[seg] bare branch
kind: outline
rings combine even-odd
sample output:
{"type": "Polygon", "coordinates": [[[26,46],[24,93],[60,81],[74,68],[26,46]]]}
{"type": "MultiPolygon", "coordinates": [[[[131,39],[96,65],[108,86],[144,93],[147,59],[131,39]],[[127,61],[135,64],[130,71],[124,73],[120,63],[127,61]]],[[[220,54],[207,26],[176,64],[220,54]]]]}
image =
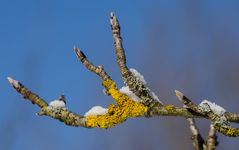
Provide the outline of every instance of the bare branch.
{"type": "Polygon", "coordinates": [[[12,79],[14,78],[9,77],[7,78],[9,82],[12,86],[13,86],[15,90],[24,96],[24,99],[28,99],[29,100],[34,104],[38,105],[41,108],[46,107],[48,106],[47,102],[36,94],[32,92],[28,89],[23,86],[19,81],[12,79]]]}
{"type": "Polygon", "coordinates": [[[184,105],[185,106],[196,113],[198,113],[205,116],[206,114],[200,110],[196,104],[195,104],[181,92],[177,90],[175,90],[175,92],[177,97],[184,105]]]}
{"type": "Polygon", "coordinates": [[[119,22],[116,16],[115,16],[113,12],[111,12],[110,17],[110,21],[113,35],[115,42],[115,47],[117,56],[117,60],[121,71],[122,75],[128,72],[129,70],[127,66],[126,65],[126,58],[125,53],[122,42],[122,38],[120,34],[120,27],[119,22]]]}
{"type": "Polygon", "coordinates": [[[101,77],[103,80],[110,79],[111,79],[110,77],[105,71],[102,65],[97,67],[90,62],[87,58],[85,54],[78,48],[75,47],[74,50],[79,59],[82,63],[87,69],[101,77]]]}

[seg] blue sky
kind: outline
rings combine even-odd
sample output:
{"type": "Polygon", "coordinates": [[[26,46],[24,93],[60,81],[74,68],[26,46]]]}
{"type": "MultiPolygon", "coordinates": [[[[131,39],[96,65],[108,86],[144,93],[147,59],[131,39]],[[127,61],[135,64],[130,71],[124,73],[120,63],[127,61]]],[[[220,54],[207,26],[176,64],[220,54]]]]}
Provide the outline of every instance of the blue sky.
{"type": "MultiPolygon", "coordinates": [[[[129,66],[138,70],[144,75],[150,86],[164,103],[181,106],[172,92],[177,88],[199,103],[203,99],[207,98],[223,106],[228,110],[238,112],[239,66],[239,44],[237,40],[239,36],[239,1],[193,1],[185,0],[179,1],[175,0],[171,1],[107,1],[103,0],[99,1],[93,0],[84,1],[74,0],[63,1],[43,0],[24,0],[20,1],[12,0],[0,0],[0,72],[1,98],[0,113],[0,148],[6,150],[17,150],[22,149],[26,150],[55,149],[61,150],[68,149],[112,149],[117,150],[126,149],[176,149],[191,149],[190,133],[186,121],[182,118],[172,118],[166,117],[148,119],[142,118],[129,120],[125,123],[114,128],[106,130],[77,128],[66,126],[58,121],[45,117],[35,116],[39,109],[23,99],[20,95],[13,90],[6,80],[7,76],[13,77],[48,101],[58,98],[63,92],[66,96],[68,109],[83,115],[90,107],[97,105],[106,106],[113,102],[111,98],[103,95],[100,78],[88,71],[77,59],[73,51],[74,45],[79,46],[96,65],[104,64],[106,70],[116,81],[119,86],[123,85],[117,65],[112,36],[110,28],[109,15],[111,11],[115,12],[121,24],[123,40],[129,66]]],[[[238,138],[228,138],[219,134],[219,149],[232,148],[238,145],[238,138]]],[[[209,121],[199,121],[203,136],[207,135],[209,121]]]]}

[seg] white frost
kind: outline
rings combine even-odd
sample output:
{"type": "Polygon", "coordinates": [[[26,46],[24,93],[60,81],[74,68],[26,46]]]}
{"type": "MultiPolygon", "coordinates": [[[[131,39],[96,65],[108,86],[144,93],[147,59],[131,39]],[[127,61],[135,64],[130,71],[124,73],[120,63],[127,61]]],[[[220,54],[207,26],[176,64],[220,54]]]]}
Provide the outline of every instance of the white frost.
{"type": "Polygon", "coordinates": [[[49,106],[53,108],[65,108],[66,105],[65,104],[63,101],[55,100],[54,100],[50,102],[49,106]]]}
{"type": "Polygon", "coordinates": [[[211,110],[216,114],[220,116],[224,114],[226,111],[224,108],[218,105],[213,102],[211,102],[207,100],[203,100],[199,105],[199,106],[204,107],[204,106],[202,105],[207,104],[209,105],[211,110]]]}
{"type": "Polygon", "coordinates": [[[125,94],[133,100],[137,102],[140,102],[141,101],[139,97],[137,96],[130,90],[128,86],[122,86],[124,87],[120,88],[120,92],[125,94]]]}
{"type": "Polygon", "coordinates": [[[86,112],[84,116],[92,116],[103,115],[107,113],[108,111],[108,109],[106,108],[104,108],[100,106],[96,106],[92,107],[88,112],[86,112]]]}
{"type": "Polygon", "coordinates": [[[130,68],[130,72],[132,72],[132,74],[142,82],[144,83],[142,84],[147,84],[147,83],[144,78],[144,76],[139,73],[136,69],[130,68]]]}

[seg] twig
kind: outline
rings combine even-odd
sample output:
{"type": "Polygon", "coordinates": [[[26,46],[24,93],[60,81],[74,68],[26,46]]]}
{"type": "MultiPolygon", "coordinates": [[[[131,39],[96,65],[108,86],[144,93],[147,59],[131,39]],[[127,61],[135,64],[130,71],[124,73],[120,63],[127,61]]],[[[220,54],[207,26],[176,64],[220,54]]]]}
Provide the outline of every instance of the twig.
{"type": "Polygon", "coordinates": [[[122,42],[122,38],[120,34],[120,26],[117,17],[112,13],[111,12],[110,19],[111,26],[112,30],[112,33],[114,38],[115,50],[116,48],[117,62],[118,62],[122,77],[124,81],[133,93],[139,97],[142,101],[142,103],[149,107],[150,108],[156,105],[158,105],[162,106],[162,104],[154,99],[152,97],[150,94],[150,89],[134,76],[128,68],[126,64],[126,58],[125,53],[122,42]]]}
{"type": "Polygon", "coordinates": [[[39,96],[23,86],[20,82],[9,77],[8,78],[8,79],[10,83],[16,90],[17,91],[24,96],[25,99],[27,99],[41,108],[41,111],[37,114],[39,115],[43,115],[48,116],[52,118],[56,119],[65,123],[66,125],[75,126],[87,127],[85,124],[85,119],[81,116],[73,112],[69,111],[66,109],[55,109],[51,108],[45,100],[39,97],[39,96]]]}
{"type": "Polygon", "coordinates": [[[34,104],[38,105],[41,108],[46,107],[48,106],[47,102],[36,94],[32,92],[28,89],[23,86],[24,85],[19,82],[19,81],[12,79],[14,78],[9,77],[7,78],[8,80],[15,90],[24,96],[24,99],[28,99],[29,100],[34,104]]]}
{"type": "MultiPolygon", "coordinates": [[[[226,113],[220,116],[213,112],[210,107],[209,105],[205,105],[205,107],[202,107],[195,104],[182,93],[176,90],[175,91],[176,95],[181,102],[188,107],[188,109],[193,111],[196,113],[200,114],[209,118],[212,122],[216,130],[217,131],[227,136],[234,137],[235,137],[239,136],[239,128],[234,128],[230,127],[229,121],[232,121],[228,119],[232,118],[229,116],[230,117],[226,116],[231,113],[226,113]]],[[[238,120],[235,121],[238,122],[238,120]]]]}
{"type": "Polygon", "coordinates": [[[192,134],[193,146],[194,146],[196,150],[203,150],[204,141],[200,134],[200,133],[197,127],[194,119],[192,118],[187,118],[188,124],[189,122],[189,127],[192,134]]]}
{"type": "Polygon", "coordinates": [[[202,111],[197,107],[199,106],[195,104],[181,92],[177,90],[175,90],[175,93],[177,97],[184,105],[185,106],[189,109],[195,112],[196,113],[203,115],[206,115],[206,113],[202,111]]]}
{"type": "Polygon", "coordinates": [[[217,145],[218,145],[217,137],[216,132],[216,131],[213,124],[210,125],[210,130],[209,131],[207,140],[206,145],[206,149],[209,150],[215,150],[217,145]]]}
{"type": "Polygon", "coordinates": [[[90,62],[87,58],[85,54],[78,48],[75,47],[74,50],[79,59],[82,63],[87,69],[101,77],[103,80],[110,79],[111,79],[110,77],[105,71],[102,65],[97,67],[90,62]]]}

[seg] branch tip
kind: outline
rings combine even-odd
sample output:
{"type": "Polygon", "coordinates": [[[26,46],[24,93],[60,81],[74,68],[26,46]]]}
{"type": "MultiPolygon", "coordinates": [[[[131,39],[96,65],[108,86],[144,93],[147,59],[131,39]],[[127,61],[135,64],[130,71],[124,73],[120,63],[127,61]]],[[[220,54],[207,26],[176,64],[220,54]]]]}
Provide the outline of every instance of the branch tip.
{"type": "Polygon", "coordinates": [[[119,28],[119,24],[115,15],[112,11],[110,14],[110,22],[112,26],[113,29],[113,25],[114,26],[119,28]]]}
{"type": "Polygon", "coordinates": [[[110,12],[110,17],[113,18],[115,16],[113,12],[110,12]]]}
{"type": "Polygon", "coordinates": [[[181,92],[177,90],[175,90],[175,93],[179,100],[182,100],[184,96],[185,95],[181,92]]]}
{"type": "Polygon", "coordinates": [[[77,48],[75,44],[73,47],[74,50],[77,48]]]}
{"type": "Polygon", "coordinates": [[[12,84],[12,86],[14,86],[16,88],[20,87],[20,85],[19,81],[12,79],[14,78],[8,77],[7,78],[10,84],[12,84]]]}
{"type": "Polygon", "coordinates": [[[86,56],[83,52],[83,50],[82,52],[79,48],[75,47],[74,46],[74,50],[79,58],[81,59],[82,58],[86,58],[86,56]]]}

